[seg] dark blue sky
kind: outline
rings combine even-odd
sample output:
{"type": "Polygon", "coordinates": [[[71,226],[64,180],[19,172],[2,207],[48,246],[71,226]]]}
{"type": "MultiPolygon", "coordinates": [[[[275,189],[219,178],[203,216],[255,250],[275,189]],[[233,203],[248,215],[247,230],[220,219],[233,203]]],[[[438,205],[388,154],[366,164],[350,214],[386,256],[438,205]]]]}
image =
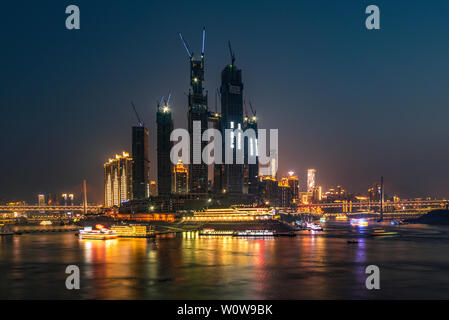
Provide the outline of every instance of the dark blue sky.
{"type": "Polygon", "coordinates": [[[260,128],[280,128],[280,174],[292,169],[299,173],[303,185],[307,167],[317,168],[319,183],[326,187],[341,184],[352,192],[363,192],[383,174],[386,180],[387,192],[407,197],[421,195],[449,197],[449,89],[449,1],[321,1],[313,0],[277,1],[41,1],[3,1],[0,7],[1,73],[0,82],[2,173],[0,198],[35,200],[38,192],[79,191],[82,179],[87,178],[91,200],[102,201],[103,162],[117,152],[130,151],[131,126],[136,122],[129,103],[133,100],[151,129],[152,175],[155,179],[155,101],[172,90],[175,127],[185,127],[186,120],[189,65],[186,54],[176,34],[181,30],[195,53],[200,51],[201,27],[207,27],[206,60],[206,88],[210,91],[209,106],[214,109],[213,91],[219,86],[220,72],[229,61],[227,41],[231,39],[237,58],[236,64],[243,69],[245,99],[254,102],[260,121],[260,128]],[[370,4],[379,5],[381,12],[381,31],[368,31],[365,27],[365,8],[370,4]],[[81,11],[81,31],[65,30],[65,6],[77,4],[81,11]]]}

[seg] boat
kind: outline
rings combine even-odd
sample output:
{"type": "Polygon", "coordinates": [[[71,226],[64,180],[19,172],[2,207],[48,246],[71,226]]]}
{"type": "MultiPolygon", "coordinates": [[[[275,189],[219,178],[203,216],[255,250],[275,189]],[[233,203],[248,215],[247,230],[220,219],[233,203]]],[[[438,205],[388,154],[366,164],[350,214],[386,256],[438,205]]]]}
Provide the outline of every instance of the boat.
{"type": "Polygon", "coordinates": [[[276,234],[277,233],[273,230],[259,229],[247,229],[249,230],[242,231],[238,231],[234,233],[234,236],[248,237],[252,237],[252,236],[256,237],[275,236],[276,234]]]}
{"type": "Polygon", "coordinates": [[[344,214],[340,214],[336,216],[336,220],[343,221],[349,220],[348,219],[348,217],[344,214]]]}
{"type": "Polygon", "coordinates": [[[0,236],[9,236],[14,235],[14,233],[9,226],[2,224],[0,226],[0,236]]]}
{"type": "Polygon", "coordinates": [[[347,243],[350,244],[358,244],[358,241],[356,240],[348,240],[347,243]]]}
{"type": "Polygon", "coordinates": [[[106,240],[117,239],[118,237],[116,233],[115,232],[104,227],[102,226],[100,229],[97,225],[96,230],[91,227],[86,227],[82,230],[79,231],[79,239],[98,240],[106,240]]]}
{"type": "Polygon", "coordinates": [[[313,223],[306,223],[306,229],[310,231],[323,231],[323,229],[321,225],[313,223]]]}
{"type": "Polygon", "coordinates": [[[398,232],[392,231],[386,231],[383,229],[374,229],[372,234],[370,235],[377,237],[387,236],[391,236],[398,235],[398,232]]]}
{"type": "Polygon", "coordinates": [[[393,220],[389,223],[391,223],[391,225],[401,225],[405,223],[401,220],[393,220]]]}
{"type": "Polygon", "coordinates": [[[40,224],[42,226],[47,226],[52,225],[52,222],[50,221],[41,221],[40,224]]]}
{"type": "Polygon", "coordinates": [[[363,218],[359,219],[351,219],[350,222],[351,226],[365,227],[368,226],[368,220],[363,218]]]}
{"type": "Polygon", "coordinates": [[[224,231],[218,230],[216,230],[212,228],[204,228],[199,234],[203,236],[230,236],[234,235],[235,232],[234,231],[222,230],[224,231]]]}
{"type": "Polygon", "coordinates": [[[131,224],[129,225],[114,225],[111,227],[111,231],[115,232],[119,238],[150,238],[155,236],[155,232],[148,227],[150,226],[145,225],[135,224],[131,224]]]}

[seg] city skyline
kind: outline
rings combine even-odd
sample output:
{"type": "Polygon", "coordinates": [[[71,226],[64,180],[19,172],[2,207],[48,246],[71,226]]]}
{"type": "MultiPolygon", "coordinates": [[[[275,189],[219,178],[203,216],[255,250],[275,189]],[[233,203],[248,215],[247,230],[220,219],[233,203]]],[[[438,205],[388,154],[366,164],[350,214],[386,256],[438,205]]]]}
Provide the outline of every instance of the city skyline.
{"type": "MultiPolygon", "coordinates": [[[[5,142],[4,150],[10,150],[13,156],[4,159],[7,170],[4,183],[0,188],[0,198],[35,201],[38,193],[80,189],[83,179],[87,179],[89,186],[89,201],[100,202],[103,197],[102,165],[110,156],[123,150],[131,151],[130,131],[136,120],[128,102],[135,101],[149,129],[151,180],[156,180],[156,99],[169,90],[173,92],[172,105],[175,127],[186,127],[186,100],[188,69],[184,52],[176,33],[182,31],[195,48],[199,48],[198,31],[205,25],[208,31],[206,66],[206,88],[209,92],[209,110],[216,109],[212,93],[219,87],[220,71],[229,60],[227,41],[231,40],[245,84],[245,100],[252,100],[258,112],[260,128],[280,128],[279,173],[284,176],[290,169],[298,173],[313,167],[318,170],[318,184],[328,187],[340,184],[353,193],[363,193],[383,174],[386,178],[386,189],[405,197],[421,196],[448,197],[447,168],[444,160],[448,154],[444,121],[448,112],[444,81],[447,76],[448,64],[443,58],[448,53],[448,45],[440,39],[443,35],[436,25],[447,24],[439,10],[432,10],[416,29],[415,36],[428,39],[426,50],[417,48],[413,38],[403,37],[395,43],[391,32],[380,37],[360,28],[345,30],[345,24],[363,22],[363,3],[359,8],[331,5],[333,12],[326,12],[311,4],[290,5],[302,19],[265,27],[257,20],[252,28],[241,28],[248,23],[240,18],[225,31],[211,18],[191,24],[181,19],[172,26],[164,25],[155,31],[141,26],[160,20],[149,10],[138,14],[137,9],[129,7],[122,19],[138,18],[121,32],[118,26],[108,30],[92,25],[92,12],[100,12],[101,6],[81,2],[83,27],[76,36],[58,29],[59,20],[55,18],[46,23],[38,22],[43,30],[33,31],[37,39],[42,39],[44,31],[57,40],[48,50],[48,61],[38,57],[26,58],[21,65],[6,66],[6,91],[0,95],[7,115],[0,122],[6,133],[13,137],[5,142]],[[322,27],[300,13],[305,5],[311,17],[326,16],[329,20],[322,27]],[[76,48],[87,40],[99,46],[99,55],[76,48]],[[55,69],[42,77],[39,70],[52,64],[66,67],[59,71],[55,69]],[[24,83],[18,75],[37,78],[34,87],[24,83]],[[395,62],[408,69],[409,74],[398,72],[395,62]],[[265,48],[264,33],[270,38],[272,48],[265,48]],[[339,22],[338,14],[347,14],[351,18],[339,22]],[[99,76],[108,72],[111,77],[95,82],[99,76]],[[343,51],[334,46],[336,39],[342,41],[343,51]],[[294,35],[301,45],[284,38],[294,35]],[[54,85],[62,79],[66,80],[63,86],[54,85]],[[296,80],[297,87],[291,87],[292,78],[296,80]],[[28,98],[21,96],[20,90],[27,92],[28,98]],[[385,46],[391,47],[391,53],[385,53],[385,46]],[[123,44],[131,44],[127,50],[122,49],[123,44]],[[71,57],[69,62],[58,56],[71,57]],[[357,82],[364,80],[363,89],[357,82]],[[430,150],[437,156],[428,157],[430,150]],[[324,26],[336,26],[331,31],[324,26]],[[19,123],[5,119],[20,119],[19,123]],[[424,55],[427,59],[415,60],[424,55]]],[[[401,33],[401,23],[411,23],[414,18],[420,17],[417,5],[409,4],[407,17],[401,17],[400,6],[386,3],[381,6],[388,12],[383,21],[392,30],[401,33]]],[[[31,47],[36,52],[46,45],[31,39],[29,32],[24,40],[5,50],[6,57],[21,48],[31,47]]],[[[266,17],[271,8],[269,4],[262,4],[257,13],[257,17],[266,17]]],[[[273,14],[289,17],[288,10],[276,8],[273,14]]],[[[25,30],[18,28],[10,37],[20,37],[25,30]]],[[[107,9],[110,15],[120,9],[120,4],[107,9]]],[[[204,10],[217,11],[215,5],[205,5],[204,10]]],[[[443,9],[448,4],[438,3],[443,9]]]]}

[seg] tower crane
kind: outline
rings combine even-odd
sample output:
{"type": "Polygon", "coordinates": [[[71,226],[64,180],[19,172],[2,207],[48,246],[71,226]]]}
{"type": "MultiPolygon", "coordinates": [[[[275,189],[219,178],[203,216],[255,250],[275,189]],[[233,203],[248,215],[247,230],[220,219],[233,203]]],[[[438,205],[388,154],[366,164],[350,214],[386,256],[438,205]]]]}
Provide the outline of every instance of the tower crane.
{"type": "MultiPolygon", "coordinates": [[[[179,36],[186,51],[190,59],[192,59],[194,58],[194,54],[190,49],[190,47],[182,35],[182,33],[179,33],[179,36]]],[[[204,59],[205,53],[205,47],[206,35],[206,31],[205,27],[203,27],[202,34],[202,41],[201,58],[204,59]]]]}
{"type": "Polygon", "coordinates": [[[235,62],[235,54],[232,49],[231,43],[232,42],[228,41],[229,50],[230,50],[231,59],[232,63],[231,66],[233,66],[235,62]]]}
{"type": "Polygon", "coordinates": [[[131,104],[137,118],[139,127],[143,127],[144,125],[144,124],[141,120],[137,111],[133,102],[131,102],[131,104]]]}

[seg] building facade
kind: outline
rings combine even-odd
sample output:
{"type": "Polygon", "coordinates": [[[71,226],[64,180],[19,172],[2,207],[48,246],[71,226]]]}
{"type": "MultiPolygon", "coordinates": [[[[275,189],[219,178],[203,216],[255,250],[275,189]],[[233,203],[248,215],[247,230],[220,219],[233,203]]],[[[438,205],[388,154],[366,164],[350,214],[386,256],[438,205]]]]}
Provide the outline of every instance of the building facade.
{"type": "Polygon", "coordinates": [[[244,181],[244,193],[252,195],[259,195],[259,186],[258,182],[259,178],[259,169],[258,146],[258,142],[257,129],[258,131],[257,119],[255,115],[251,117],[245,117],[244,122],[244,130],[254,130],[254,136],[249,135],[244,141],[245,149],[244,181]]]}
{"type": "Polygon", "coordinates": [[[120,206],[122,202],[128,201],[133,199],[133,191],[132,193],[133,183],[132,177],[133,160],[128,153],[124,152],[120,155],[116,155],[114,159],[109,159],[109,161],[104,164],[104,188],[105,198],[104,202],[106,207],[120,206]]]}
{"type": "Polygon", "coordinates": [[[189,174],[188,170],[183,164],[180,159],[175,167],[174,165],[173,172],[173,193],[179,194],[183,194],[188,193],[189,179],[189,174]]]}
{"type": "Polygon", "coordinates": [[[170,136],[173,130],[173,123],[171,110],[168,105],[158,105],[157,116],[157,160],[158,192],[159,195],[164,195],[172,193],[172,176],[173,166],[170,157],[170,153],[174,143],[170,140],[170,136]]]}
{"type": "Polygon", "coordinates": [[[220,90],[221,96],[221,129],[223,140],[223,160],[224,166],[223,175],[223,187],[229,194],[243,194],[244,167],[244,163],[238,163],[237,158],[237,154],[244,151],[243,131],[244,127],[243,110],[243,92],[242,71],[236,67],[233,63],[225,67],[221,75],[221,86],[220,90]],[[232,164],[227,164],[225,160],[227,151],[232,155],[232,164]],[[226,145],[226,140],[230,141],[230,145],[226,145]]]}
{"type": "Polygon", "coordinates": [[[190,60],[191,74],[191,86],[188,97],[188,130],[190,137],[190,145],[189,184],[189,191],[193,193],[207,193],[208,189],[208,166],[202,160],[202,150],[206,147],[207,142],[202,140],[202,135],[208,128],[208,98],[204,91],[203,85],[204,79],[204,53],[199,61],[192,57],[190,60]]]}
{"type": "Polygon", "coordinates": [[[314,169],[308,169],[307,174],[307,192],[312,192],[313,190],[316,186],[316,170],[314,169]]]}
{"type": "Polygon", "coordinates": [[[133,160],[132,173],[133,188],[132,186],[133,194],[133,199],[138,200],[145,199],[149,197],[149,190],[150,174],[148,140],[149,142],[149,133],[148,129],[143,126],[136,126],[132,128],[132,156],[133,160]]]}

